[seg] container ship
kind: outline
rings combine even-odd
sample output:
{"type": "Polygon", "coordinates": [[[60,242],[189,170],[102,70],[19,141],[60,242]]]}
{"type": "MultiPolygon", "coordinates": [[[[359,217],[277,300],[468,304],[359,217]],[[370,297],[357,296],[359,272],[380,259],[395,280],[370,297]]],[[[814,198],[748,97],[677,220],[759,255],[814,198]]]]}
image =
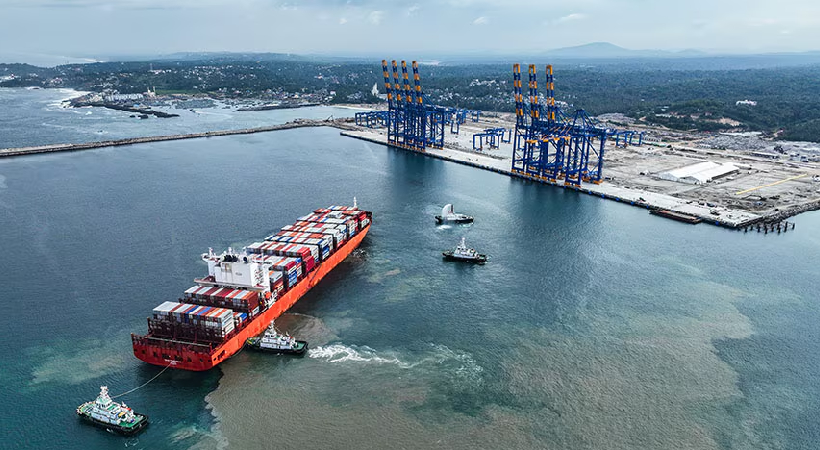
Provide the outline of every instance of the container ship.
{"type": "Polygon", "coordinates": [[[357,248],[370,229],[373,213],[357,209],[355,198],[353,206],[330,206],[299,218],[294,224],[283,227],[280,231],[239,251],[230,249],[218,255],[211,249],[201,257],[208,264],[208,276],[194,280],[196,285],[186,290],[178,301],[167,301],[156,307],[148,320],[148,334],[131,336],[135,357],[148,363],[191,371],[203,371],[213,368],[239,351],[247,339],[263,332],[272,321],[290,308],[328,273],[357,248]]]}

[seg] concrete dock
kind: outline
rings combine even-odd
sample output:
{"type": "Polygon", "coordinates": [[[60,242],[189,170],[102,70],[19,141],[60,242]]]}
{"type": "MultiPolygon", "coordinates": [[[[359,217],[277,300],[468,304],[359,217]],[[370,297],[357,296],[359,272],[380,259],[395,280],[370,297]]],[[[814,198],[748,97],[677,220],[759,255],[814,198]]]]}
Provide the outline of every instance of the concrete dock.
{"type": "Polygon", "coordinates": [[[140,137],[115,140],[99,141],[75,144],[54,144],[41,146],[0,149],[0,157],[9,157],[35,154],[83,150],[154,142],[211,137],[259,133],[306,127],[314,127],[329,126],[345,130],[355,129],[349,125],[349,119],[323,120],[298,119],[284,124],[263,127],[233,130],[214,131],[179,135],[171,135],[140,137]]]}
{"type": "MultiPolygon", "coordinates": [[[[445,147],[440,149],[430,148],[419,154],[491,171],[541,184],[547,184],[648,209],[660,209],[698,218],[709,224],[737,229],[763,222],[777,222],[805,211],[820,209],[819,172],[811,165],[796,167],[736,154],[724,154],[701,149],[688,148],[668,149],[650,145],[638,148],[623,149],[609,146],[605,172],[614,175],[599,184],[584,183],[579,187],[526,176],[511,171],[511,145],[474,151],[472,147],[472,135],[485,127],[509,125],[503,116],[498,118],[484,118],[481,123],[466,123],[458,135],[447,134],[445,147]],[[657,172],[659,168],[699,161],[709,158],[741,161],[751,169],[747,174],[702,186],[687,186],[653,177],[649,172],[657,172]],[[748,205],[759,203],[760,191],[765,191],[770,197],[779,199],[783,193],[793,193],[786,202],[781,200],[756,211],[748,205]]],[[[176,135],[154,136],[73,144],[58,144],[32,147],[0,149],[0,158],[44,153],[61,152],[174,140],[259,133],[306,127],[328,126],[340,129],[341,135],[408,151],[414,151],[390,145],[384,129],[363,128],[354,125],[352,119],[320,120],[298,119],[288,123],[265,127],[176,135]]]]}
{"type": "Polygon", "coordinates": [[[606,181],[599,184],[583,183],[580,187],[564,185],[563,181],[555,182],[533,178],[512,172],[510,158],[499,156],[498,152],[485,154],[466,149],[462,146],[448,144],[442,149],[428,148],[424,153],[389,145],[384,130],[374,129],[360,129],[353,131],[341,131],[342,135],[421,154],[438,159],[446,160],[542,184],[546,184],[632,205],[640,208],[667,210],[699,218],[706,223],[736,229],[742,228],[756,223],[780,220],[808,210],[820,209],[820,197],[785,209],[780,209],[764,214],[721,206],[656,192],[622,186],[606,181]]]}

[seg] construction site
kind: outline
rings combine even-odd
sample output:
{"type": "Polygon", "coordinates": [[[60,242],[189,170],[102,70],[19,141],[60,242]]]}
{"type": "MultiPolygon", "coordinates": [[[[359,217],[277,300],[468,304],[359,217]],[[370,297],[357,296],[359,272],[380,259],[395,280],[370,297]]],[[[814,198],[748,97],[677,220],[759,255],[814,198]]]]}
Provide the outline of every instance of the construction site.
{"type": "Polygon", "coordinates": [[[820,144],[785,142],[764,139],[754,134],[712,134],[697,132],[682,132],[642,125],[620,114],[606,114],[594,118],[581,109],[567,111],[556,105],[553,67],[547,65],[542,76],[543,96],[539,92],[539,72],[535,65],[527,66],[526,97],[521,67],[515,63],[510,74],[514,87],[515,113],[497,113],[438,106],[429,103],[424,95],[419,68],[416,62],[382,61],[386,105],[382,108],[356,113],[354,130],[342,131],[345,135],[412,151],[536,182],[574,190],[648,209],[652,213],[689,223],[703,222],[745,230],[785,231],[791,229],[785,219],[801,212],[820,208],[820,144]]]}

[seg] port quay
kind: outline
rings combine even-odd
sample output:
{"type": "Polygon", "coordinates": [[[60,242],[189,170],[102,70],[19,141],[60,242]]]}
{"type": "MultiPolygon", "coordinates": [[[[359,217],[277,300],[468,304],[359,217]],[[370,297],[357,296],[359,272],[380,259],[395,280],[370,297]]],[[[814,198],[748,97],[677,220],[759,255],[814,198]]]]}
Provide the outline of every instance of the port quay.
{"type": "MultiPolygon", "coordinates": [[[[504,152],[474,151],[468,148],[469,133],[462,132],[460,136],[455,136],[441,148],[428,147],[421,151],[391,144],[384,131],[377,128],[358,126],[351,118],[321,120],[299,119],[282,124],[264,127],[174,135],[152,136],[72,144],[58,144],[29,147],[0,149],[0,158],[47,153],[74,151],[165,141],[249,134],[310,127],[331,127],[339,129],[341,135],[410,152],[498,173],[535,183],[550,185],[646,209],[655,212],[669,212],[666,217],[692,223],[702,222],[723,227],[748,231],[771,232],[785,232],[793,228],[793,224],[779,222],[801,212],[820,209],[820,200],[812,200],[785,208],[779,208],[764,214],[740,209],[730,209],[708,203],[689,200],[662,193],[631,188],[604,180],[599,183],[584,183],[580,185],[565,184],[561,180],[555,181],[528,176],[512,171],[509,155],[498,156],[504,152]]],[[[483,127],[493,122],[483,122],[474,126],[483,127]]]]}

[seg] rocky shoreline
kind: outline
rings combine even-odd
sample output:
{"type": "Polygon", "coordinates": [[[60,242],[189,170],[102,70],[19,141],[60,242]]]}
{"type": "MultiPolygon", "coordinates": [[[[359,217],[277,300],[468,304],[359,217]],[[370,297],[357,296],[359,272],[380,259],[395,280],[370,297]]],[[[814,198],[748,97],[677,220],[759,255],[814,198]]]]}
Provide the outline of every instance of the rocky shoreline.
{"type": "Polygon", "coordinates": [[[145,108],[139,108],[115,103],[99,102],[93,102],[79,101],[75,102],[71,101],[71,106],[75,108],[86,107],[90,106],[93,107],[101,107],[121,111],[130,112],[142,115],[153,115],[159,118],[166,118],[179,117],[179,114],[168,113],[145,108]]]}

